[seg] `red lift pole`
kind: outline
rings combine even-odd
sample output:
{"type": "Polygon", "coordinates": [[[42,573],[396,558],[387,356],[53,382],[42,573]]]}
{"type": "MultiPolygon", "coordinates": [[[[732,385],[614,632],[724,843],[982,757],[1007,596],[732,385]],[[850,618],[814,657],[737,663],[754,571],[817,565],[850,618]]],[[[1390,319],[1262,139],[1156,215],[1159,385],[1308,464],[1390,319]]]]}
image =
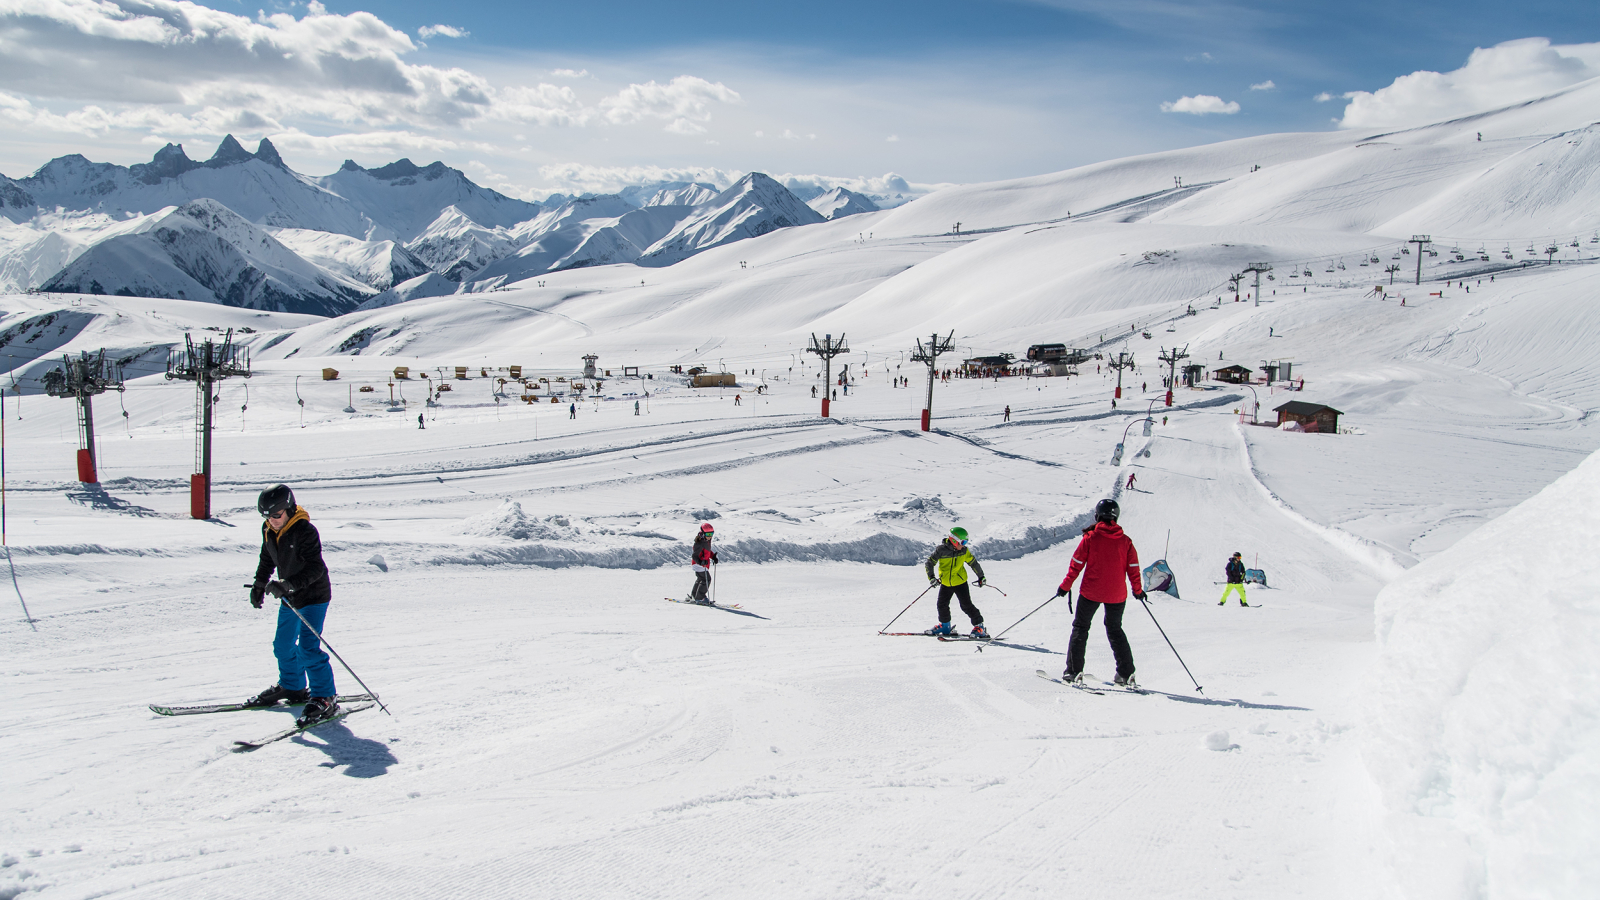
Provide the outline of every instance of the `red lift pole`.
{"type": "Polygon", "coordinates": [[[184,351],[175,349],[169,354],[166,375],[167,379],[194,381],[197,385],[196,408],[196,473],[191,476],[191,518],[210,519],[210,502],[213,408],[216,398],[214,385],[227,377],[251,375],[248,351],[232,345],[233,331],[229,328],[220,348],[209,338],[197,346],[186,333],[184,351]]]}
{"type": "Polygon", "coordinates": [[[941,354],[953,350],[953,331],[942,341],[935,332],[926,346],[918,339],[916,349],[912,355],[911,360],[925,362],[929,367],[926,405],[921,415],[921,430],[926,432],[931,430],[931,414],[934,384],[937,372],[937,357],[941,354]]]}
{"type": "Polygon", "coordinates": [[[103,348],[94,357],[83,351],[77,360],[64,354],[62,367],[50,370],[43,377],[46,394],[56,397],[71,397],[77,399],[80,448],[77,452],[78,481],[87,484],[98,483],[97,462],[92,409],[92,396],[112,390],[120,392],[126,389],[120,372],[116,366],[107,362],[103,348]]]}
{"type": "Polygon", "coordinates": [[[821,417],[830,417],[830,404],[829,393],[831,389],[831,359],[835,356],[849,352],[843,332],[836,343],[829,333],[820,343],[813,333],[811,337],[811,344],[805,351],[819,355],[823,360],[825,365],[821,411],[821,417]]]}

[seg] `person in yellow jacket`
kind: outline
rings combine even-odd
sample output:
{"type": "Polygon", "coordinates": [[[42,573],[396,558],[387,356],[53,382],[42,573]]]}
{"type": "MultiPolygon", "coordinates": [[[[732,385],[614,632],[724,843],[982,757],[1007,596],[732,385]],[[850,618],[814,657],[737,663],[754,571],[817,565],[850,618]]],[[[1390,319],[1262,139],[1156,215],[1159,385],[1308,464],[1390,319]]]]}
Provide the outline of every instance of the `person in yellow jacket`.
{"type": "Polygon", "coordinates": [[[961,609],[971,620],[973,638],[986,639],[990,636],[984,627],[982,612],[972,603],[966,566],[970,565],[977,577],[977,586],[982,587],[986,581],[983,571],[968,547],[968,533],[963,527],[955,527],[926,560],[925,569],[931,585],[940,586],[937,603],[939,624],[925,633],[932,635],[949,635],[954,633],[951,623],[950,599],[953,595],[959,599],[961,609]]]}

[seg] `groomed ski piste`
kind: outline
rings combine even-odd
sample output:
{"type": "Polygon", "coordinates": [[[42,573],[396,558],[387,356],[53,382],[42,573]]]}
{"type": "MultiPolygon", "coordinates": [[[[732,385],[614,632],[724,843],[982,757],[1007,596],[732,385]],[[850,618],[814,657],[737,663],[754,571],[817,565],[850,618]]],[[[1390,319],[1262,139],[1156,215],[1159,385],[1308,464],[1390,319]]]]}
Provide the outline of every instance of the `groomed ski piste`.
{"type": "MultiPolygon", "coordinates": [[[[1600,499],[1596,303],[1593,83],[1530,105],[1394,135],[1282,135],[1126,160],[1033,180],[950,189],[892,211],[772,233],[657,270],[614,265],[323,320],[163,300],[55,295],[6,296],[0,328],[30,322],[5,349],[24,393],[6,392],[7,542],[34,624],[9,597],[0,658],[0,897],[1080,897],[1579,897],[1600,878],[1592,848],[1600,770],[1593,585],[1600,499]],[[950,525],[964,525],[993,586],[974,595],[995,635],[1052,596],[1094,502],[1111,495],[1144,563],[1167,559],[1182,597],[1151,593],[1150,609],[1204,689],[1198,692],[1142,607],[1125,616],[1144,694],[1078,692],[1035,675],[1062,671],[1070,614],[1061,600],[988,645],[877,633],[927,585],[919,564],[950,525]],[[273,681],[272,615],[245,602],[260,540],[257,491],[288,482],[320,530],[334,585],[326,636],[387,704],[243,755],[231,746],[293,723],[289,708],[173,718],[147,708],[242,700],[273,681]],[[255,376],[220,386],[212,521],[188,518],[195,389],[162,379],[160,346],[248,326],[255,376]],[[918,431],[927,372],[903,351],[953,329],[959,359],[1048,341],[1137,354],[1115,410],[1112,375],[1085,363],[1076,377],[950,380],[934,387],[933,432],[918,431]],[[1414,230],[1476,243],[1582,238],[1563,259],[1470,274],[1429,257],[1420,287],[1362,274],[1305,285],[1287,279],[1290,264],[1395,254],[1414,230]],[[35,386],[60,352],[135,353],[126,395],[96,398],[101,486],[74,482],[75,411],[35,386]],[[1156,349],[1179,346],[1205,367],[1291,359],[1304,391],[1207,383],[1161,406],[1156,349]],[[537,377],[575,377],[587,352],[613,373],[599,399],[526,404],[479,371],[515,364],[537,377]],[[716,599],[738,615],[661,602],[689,591],[688,543],[703,520],[717,527],[716,599]],[[854,384],[819,418],[811,333],[847,336],[854,384]],[[1247,424],[1257,398],[1265,421],[1280,402],[1301,399],[1341,409],[1343,434],[1297,434],[1247,424]],[[1216,605],[1231,552],[1269,575],[1246,608],[1216,605]],[[418,379],[387,386],[393,366],[470,368],[433,407],[418,379]],[[1236,303],[1222,280],[1254,260],[1276,260],[1270,295],[1236,303]],[[690,389],[670,365],[737,373],[739,387],[690,389]],[[1154,197],[1176,171],[1201,188],[1154,197]]],[[[1097,621],[1087,671],[1109,682],[1111,656],[1097,621]]],[[[934,625],[929,594],[893,630],[934,625]]]]}

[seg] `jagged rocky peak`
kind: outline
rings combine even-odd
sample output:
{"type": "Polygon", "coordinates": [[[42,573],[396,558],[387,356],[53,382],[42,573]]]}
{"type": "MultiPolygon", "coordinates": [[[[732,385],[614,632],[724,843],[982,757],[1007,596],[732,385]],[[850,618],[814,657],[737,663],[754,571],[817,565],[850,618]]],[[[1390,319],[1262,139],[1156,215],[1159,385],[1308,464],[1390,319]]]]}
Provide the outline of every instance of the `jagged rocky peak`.
{"type": "Polygon", "coordinates": [[[156,184],[164,179],[177,177],[200,166],[187,156],[181,144],[169,143],[156,152],[150,163],[131,166],[130,171],[141,181],[147,184],[156,184]]]}
{"type": "Polygon", "coordinates": [[[247,150],[229,133],[224,138],[213,155],[205,164],[210,167],[217,168],[222,166],[249,160],[255,157],[247,150]]]}
{"type": "Polygon", "coordinates": [[[255,155],[256,159],[287,170],[287,166],[272,143],[264,136],[260,141],[255,155]]]}
{"type": "Polygon", "coordinates": [[[341,166],[340,171],[363,172],[376,179],[391,182],[406,178],[428,180],[435,180],[454,171],[441,161],[436,161],[424,167],[419,167],[406,157],[378,168],[366,169],[348,158],[341,166]]]}

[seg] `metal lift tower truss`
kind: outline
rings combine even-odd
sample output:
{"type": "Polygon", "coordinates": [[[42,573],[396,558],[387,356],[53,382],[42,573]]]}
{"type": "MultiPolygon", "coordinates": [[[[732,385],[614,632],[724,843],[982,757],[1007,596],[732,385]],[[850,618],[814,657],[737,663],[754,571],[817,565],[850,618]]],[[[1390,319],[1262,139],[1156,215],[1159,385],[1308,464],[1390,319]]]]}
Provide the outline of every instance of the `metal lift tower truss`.
{"type": "Polygon", "coordinates": [[[926,405],[921,415],[921,430],[925,432],[930,431],[933,394],[937,371],[937,356],[953,350],[953,331],[945,338],[941,340],[935,332],[926,346],[918,339],[916,348],[911,357],[912,361],[918,361],[926,363],[928,367],[928,380],[926,405]]]}
{"type": "Polygon", "coordinates": [[[232,346],[233,331],[229,328],[220,347],[209,338],[197,345],[189,335],[185,335],[185,349],[174,349],[169,353],[165,378],[192,381],[197,384],[196,407],[196,472],[191,477],[191,517],[197,519],[209,519],[211,515],[210,497],[213,417],[213,409],[217,399],[215,385],[226,378],[236,376],[251,377],[248,349],[232,346]]]}
{"type": "Polygon", "coordinates": [[[1162,349],[1158,355],[1158,359],[1169,366],[1169,375],[1167,381],[1167,388],[1165,400],[1165,405],[1170,408],[1173,404],[1175,387],[1177,383],[1175,373],[1177,364],[1182,360],[1189,357],[1186,344],[1183,348],[1174,348],[1170,350],[1162,349]]]}
{"type": "Polygon", "coordinates": [[[813,333],[811,337],[811,345],[805,350],[821,357],[825,366],[821,415],[825,418],[830,416],[830,392],[832,388],[831,375],[831,361],[833,357],[850,352],[843,333],[836,342],[829,333],[820,343],[813,333]]]}
{"type": "Polygon", "coordinates": [[[93,422],[92,396],[110,391],[124,392],[125,387],[119,368],[106,360],[105,350],[101,349],[96,355],[81,352],[77,359],[64,354],[62,366],[48,371],[43,377],[46,394],[55,397],[70,397],[77,400],[77,418],[80,447],[77,454],[78,481],[88,484],[98,483],[96,447],[93,422]]]}

